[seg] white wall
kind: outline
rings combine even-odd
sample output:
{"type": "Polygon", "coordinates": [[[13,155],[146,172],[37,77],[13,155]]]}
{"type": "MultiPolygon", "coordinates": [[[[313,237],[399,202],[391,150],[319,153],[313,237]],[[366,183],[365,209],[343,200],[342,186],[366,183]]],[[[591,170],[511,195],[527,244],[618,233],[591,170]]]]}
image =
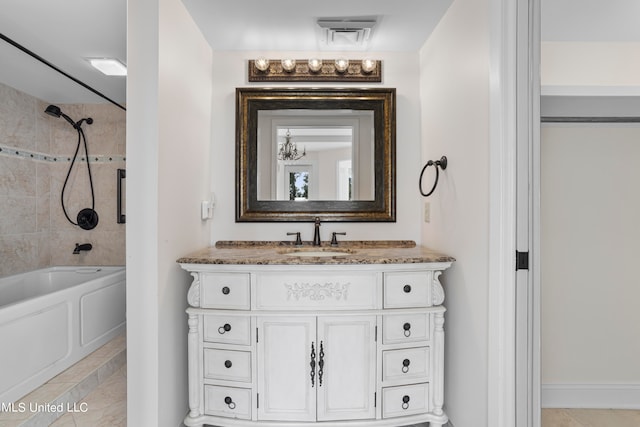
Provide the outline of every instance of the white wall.
{"type": "Polygon", "coordinates": [[[634,42],[599,42],[543,42],[541,46],[541,67],[542,95],[619,95],[640,94],[640,43],[634,42]]]}
{"type": "Polygon", "coordinates": [[[640,287],[638,287],[637,266],[640,255],[638,219],[640,215],[640,169],[636,166],[640,160],[640,127],[636,125],[545,125],[541,135],[541,245],[542,364],[543,406],[574,406],[619,407],[628,405],[628,396],[635,396],[636,408],[640,391],[640,342],[638,338],[640,287]]]}
{"type": "MultiPolygon", "coordinates": [[[[263,83],[247,84],[247,60],[262,56],[273,58],[292,56],[298,58],[310,57],[311,53],[297,52],[213,52],[215,61],[212,118],[213,122],[212,185],[217,201],[212,228],[212,243],[219,240],[287,240],[286,232],[301,231],[303,240],[312,240],[313,228],[310,223],[235,223],[235,120],[235,87],[264,86],[263,83]]],[[[387,53],[367,52],[370,56],[383,61],[384,82],[367,86],[396,87],[397,105],[396,111],[397,117],[396,139],[397,147],[396,173],[397,191],[397,223],[327,223],[321,227],[322,240],[329,240],[332,231],[346,231],[348,240],[395,239],[406,239],[420,241],[420,202],[418,195],[417,182],[421,165],[417,155],[420,151],[420,99],[417,89],[419,82],[417,53],[387,53]]],[[[335,58],[339,54],[323,53],[323,58],[335,58]]],[[[336,86],[335,82],[323,85],[336,86]]],[[[354,53],[350,58],[356,58],[358,54],[354,53]]]]}
{"type": "Polygon", "coordinates": [[[209,164],[211,137],[210,119],[212,72],[211,50],[179,0],[142,0],[128,3],[128,48],[127,137],[132,143],[127,146],[127,222],[128,414],[128,425],[178,426],[187,412],[186,349],[186,292],[190,281],[189,276],[174,261],[189,252],[206,246],[208,242],[208,224],[199,221],[199,201],[208,198],[210,185],[209,164]]]}
{"type": "MultiPolygon", "coordinates": [[[[440,176],[439,184],[433,195],[419,201],[421,210],[424,203],[430,203],[432,219],[422,227],[422,239],[425,244],[455,257],[457,261],[442,277],[446,295],[445,394],[445,409],[455,427],[476,427],[487,426],[488,285],[489,217],[489,23],[488,2],[477,0],[456,0],[452,5],[420,52],[420,92],[422,104],[422,163],[446,155],[450,165],[440,176]]],[[[430,190],[434,177],[434,170],[430,167],[424,182],[425,190],[430,190]]]]}

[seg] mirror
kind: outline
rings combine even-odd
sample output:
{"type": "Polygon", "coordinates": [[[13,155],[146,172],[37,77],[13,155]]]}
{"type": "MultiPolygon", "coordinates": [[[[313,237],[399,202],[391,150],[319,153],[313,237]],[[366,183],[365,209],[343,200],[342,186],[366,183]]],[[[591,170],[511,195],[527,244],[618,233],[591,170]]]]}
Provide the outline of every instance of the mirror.
{"type": "Polygon", "coordinates": [[[319,215],[323,221],[395,221],[395,89],[378,88],[358,89],[318,89],[238,88],[236,92],[236,221],[310,221],[319,215]]]}

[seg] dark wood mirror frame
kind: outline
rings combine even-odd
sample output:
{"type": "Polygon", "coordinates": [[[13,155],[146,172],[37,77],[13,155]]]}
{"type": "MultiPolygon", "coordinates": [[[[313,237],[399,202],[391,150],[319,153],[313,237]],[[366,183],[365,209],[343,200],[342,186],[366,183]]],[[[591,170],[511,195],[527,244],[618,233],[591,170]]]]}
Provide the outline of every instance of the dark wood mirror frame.
{"type": "Polygon", "coordinates": [[[396,113],[395,88],[332,89],[327,88],[236,88],[236,222],[300,222],[313,221],[315,217],[320,217],[322,221],[396,222],[395,175],[395,141],[396,113]],[[279,110],[283,109],[328,110],[346,109],[359,110],[370,110],[374,112],[374,164],[375,192],[374,200],[361,201],[291,201],[257,200],[257,139],[258,114],[259,110],[279,110]]]}

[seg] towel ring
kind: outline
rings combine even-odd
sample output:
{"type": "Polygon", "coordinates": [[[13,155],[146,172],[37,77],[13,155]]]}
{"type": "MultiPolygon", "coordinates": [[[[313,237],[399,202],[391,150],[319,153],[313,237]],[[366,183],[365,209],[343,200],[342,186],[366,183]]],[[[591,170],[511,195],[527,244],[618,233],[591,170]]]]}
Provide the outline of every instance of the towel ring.
{"type": "Polygon", "coordinates": [[[429,160],[423,168],[420,174],[419,182],[419,186],[420,192],[422,196],[427,197],[433,193],[436,188],[438,182],[439,174],[439,167],[444,171],[447,167],[448,162],[446,156],[442,156],[440,160],[429,160]],[[434,165],[436,170],[436,176],[434,184],[431,190],[427,193],[424,192],[422,186],[422,181],[423,175],[427,167],[431,166],[434,165]]]}

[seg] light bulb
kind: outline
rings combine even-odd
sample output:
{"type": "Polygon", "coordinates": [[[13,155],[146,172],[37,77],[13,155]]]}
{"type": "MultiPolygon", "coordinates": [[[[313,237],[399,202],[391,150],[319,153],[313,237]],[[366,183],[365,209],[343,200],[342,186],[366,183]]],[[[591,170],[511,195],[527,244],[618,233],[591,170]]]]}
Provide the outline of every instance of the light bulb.
{"type": "Polygon", "coordinates": [[[283,69],[287,72],[292,72],[294,69],[295,71],[296,62],[294,59],[283,59],[281,62],[283,69]]]}
{"type": "Polygon", "coordinates": [[[256,68],[260,71],[266,71],[269,67],[269,60],[261,57],[261,58],[256,59],[254,63],[256,68]]]}
{"type": "Polygon", "coordinates": [[[308,63],[309,69],[313,72],[317,72],[321,70],[322,66],[322,59],[313,58],[309,59],[308,63]]]}
{"type": "Polygon", "coordinates": [[[370,73],[376,69],[376,65],[377,65],[375,60],[366,58],[368,59],[363,59],[361,64],[362,72],[367,74],[370,73]]]}
{"type": "Polygon", "coordinates": [[[349,65],[349,63],[348,59],[341,58],[335,60],[335,66],[336,70],[340,73],[342,73],[346,71],[349,65]]]}

